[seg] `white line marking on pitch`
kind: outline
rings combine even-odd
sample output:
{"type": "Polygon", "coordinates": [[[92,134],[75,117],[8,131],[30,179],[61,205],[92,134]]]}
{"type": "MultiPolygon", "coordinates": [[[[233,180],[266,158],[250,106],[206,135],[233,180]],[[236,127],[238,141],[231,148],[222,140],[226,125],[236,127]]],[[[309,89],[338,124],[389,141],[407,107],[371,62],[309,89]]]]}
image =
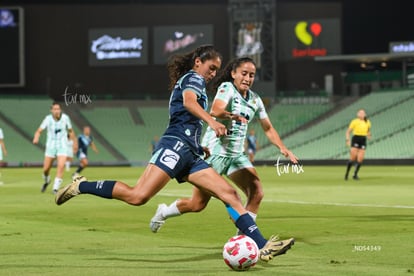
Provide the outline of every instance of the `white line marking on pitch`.
{"type": "Polygon", "coordinates": [[[390,205],[370,204],[349,203],[344,203],[324,202],[313,202],[299,201],[289,200],[285,201],[281,200],[268,200],[268,202],[289,203],[293,204],[314,205],[328,205],[337,206],[358,207],[365,207],[384,208],[388,208],[409,209],[414,209],[414,206],[402,205],[390,205]]]}
{"type": "MultiPolygon", "coordinates": [[[[392,205],[370,204],[348,203],[323,202],[309,202],[305,201],[285,200],[278,200],[268,199],[262,201],[267,202],[286,203],[291,204],[312,205],[326,205],[335,206],[356,207],[361,207],[382,208],[386,208],[407,209],[414,209],[414,206],[404,205],[392,205]]],[[[173,197],[191,197],[191,195],[178,194],[170,193],[159,193],[158,195],[173,197]]]]}

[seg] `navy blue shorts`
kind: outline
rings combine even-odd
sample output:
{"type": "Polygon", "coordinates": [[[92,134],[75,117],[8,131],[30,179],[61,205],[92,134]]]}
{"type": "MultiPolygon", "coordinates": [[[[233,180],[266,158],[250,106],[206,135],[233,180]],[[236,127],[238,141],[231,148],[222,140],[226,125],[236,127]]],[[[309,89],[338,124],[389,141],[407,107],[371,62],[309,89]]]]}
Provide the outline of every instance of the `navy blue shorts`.
{"type": "Polygon", "coordinates": [[[167,173],[171,178],[175,178],[180,183],[185,182],[184,178],[190,174],[210,167],[201,157],[193,152],[188,145],[178,138],[171,136],[163,136],[159,141],[149,162],[150,163],[155,165],[167,173]]]}

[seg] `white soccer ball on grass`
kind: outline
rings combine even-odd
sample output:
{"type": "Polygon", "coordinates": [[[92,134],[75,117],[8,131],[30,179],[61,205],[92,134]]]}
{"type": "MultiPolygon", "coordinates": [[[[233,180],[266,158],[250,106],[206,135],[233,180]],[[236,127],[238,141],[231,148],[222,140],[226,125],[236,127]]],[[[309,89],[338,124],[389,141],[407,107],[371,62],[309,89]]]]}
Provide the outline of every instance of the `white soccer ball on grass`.
{"type": "Polygon", "coordinates": [[[234,270],[239,271],[247,270],[254,266],[258,262],[260,252],[258,247],[254,240],[249,237],[245,235],[236,235],[238,236],[231,237],[225,244],[223,248],[223,257],[224,261],[230,268],[234,270]]]}

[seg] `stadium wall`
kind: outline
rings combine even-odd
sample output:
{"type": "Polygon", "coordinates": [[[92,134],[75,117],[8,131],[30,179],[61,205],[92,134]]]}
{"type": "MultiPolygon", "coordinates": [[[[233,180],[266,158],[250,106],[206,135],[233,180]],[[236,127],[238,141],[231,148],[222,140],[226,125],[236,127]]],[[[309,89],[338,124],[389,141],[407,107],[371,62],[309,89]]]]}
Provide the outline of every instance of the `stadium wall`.
{"type": "Polygon", "coordinates": [[[167,4],[93,4],[28,4],[20,5],[24,8],[26,25],[25,34],[26,62],[26,86],[22,88],[0,90],[0,94],[10,93],[17,94],[25,94],[30,93],[46,95],[56,100],[61,100],[66,88],[72,93],[87,94],[99,98],[125,98],[146,99],[168,98],[168,75],[165,65],[154,65],[153,60],[153,42],[152,31],[154,27],[159,26],[202,24],[212,24],[214,29],[214,43],[225,57],[229,57],[228,46],[227,4],[208,3],[198,4],[181,4],[177,5],[172,2],[167,4]],[[88,63],[88,30],[95,28],[130,28],[133,27],[143,27],[148,28],[148,38],[149,46],[148,65],[91,67],[88,63]]]}
{"type": "MultiPolygon", "coordinates": [[[[87,94],[98,99],[168,99],[169,95],[166,65],[154,64],[154,28],[158,26],[166,26],[200,24],[209,24],[213,26],[213,42],[222,53],[226,62],[231,58],[228,5],[227,1],[164,1],[132,1],[128,3],[122,0],[118,3],[107,1],[93,3],[85,0],[85,3],[64,1],[32,1],[17,1],[12,4],[22,6],[25,16],[25,59],[26,83],[25,87],[0,89],[0,94],[29,94],[46,95],[56,100],[62,100],[62,96],[67,89],[70,93],[87,94]],[[88,63],[88,33],[90,29],[111,28],[132,28],[148,28],[148,64],[129,66],[117,66],[91,67],[88,63]]],[[[311,58],[297,62],[282,62],[278,67],[274,90],[308,90],[313,85],[323,89],[325,74],[333,74],[335,90],[340,89],[340,81],[337,77],[341,69],[339,65],[318,64],[311,58]]],[[[303,18],[320,18],[341,17],[342,7],[339,0],[332,3],[319,3],[315,1],[307,3],[291,3],[287,1],[279,1],[276,8],[276,20],[297,20],[303,18]]]]}

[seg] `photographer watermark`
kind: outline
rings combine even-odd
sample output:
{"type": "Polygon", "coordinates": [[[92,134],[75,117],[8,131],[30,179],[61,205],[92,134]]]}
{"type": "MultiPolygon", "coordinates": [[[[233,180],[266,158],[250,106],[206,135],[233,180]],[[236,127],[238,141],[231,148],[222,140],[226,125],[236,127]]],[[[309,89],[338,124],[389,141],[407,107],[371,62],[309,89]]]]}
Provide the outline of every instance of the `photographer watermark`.
{"type": "Polygon", "coordinates": [[[299,174],[304,173],[304,170],[303,165],[302,165],[298,163],[292,164],[294,163],[288,162],[287,164],[283,163],[280,162],[280,158],[279,156],[275,165],[278,176],[280,176],[284,174],[288,174],[292,173],[295,174],[299,174]]]}
{"type": "Polygon", "coordinates": [[[376,252],[381,251],[382,248],[381,245],[354,245],[352,251],[353,252],[376,252]]]}
{"type": "Polygon", "coordinates": [[[63,95],[66,106],[68,106],[72,104],[88,104],[92,103],[92,100],[90,95],[86,94],[71,93],[69,90],[69,86],[66,86],[65,91],[63,95]]]}

